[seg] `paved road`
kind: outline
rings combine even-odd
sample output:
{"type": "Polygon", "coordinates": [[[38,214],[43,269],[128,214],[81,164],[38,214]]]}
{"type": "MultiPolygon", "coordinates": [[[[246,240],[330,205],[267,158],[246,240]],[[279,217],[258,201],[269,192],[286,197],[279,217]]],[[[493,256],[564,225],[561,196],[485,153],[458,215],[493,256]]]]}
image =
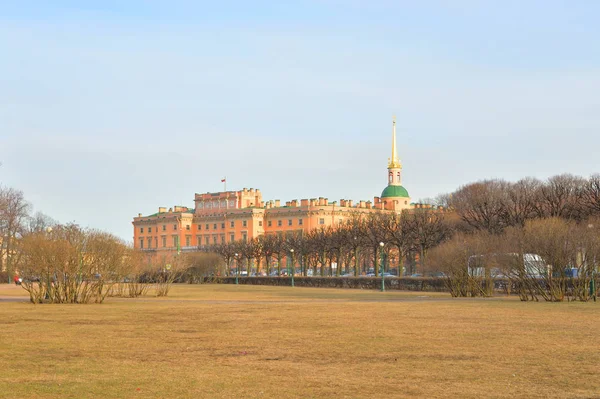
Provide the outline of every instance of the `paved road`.
{"type": "Polygon", "coordinates": [[[30,302],[29,297],[17,296],[0,296],[0,302],[30,302]]]}

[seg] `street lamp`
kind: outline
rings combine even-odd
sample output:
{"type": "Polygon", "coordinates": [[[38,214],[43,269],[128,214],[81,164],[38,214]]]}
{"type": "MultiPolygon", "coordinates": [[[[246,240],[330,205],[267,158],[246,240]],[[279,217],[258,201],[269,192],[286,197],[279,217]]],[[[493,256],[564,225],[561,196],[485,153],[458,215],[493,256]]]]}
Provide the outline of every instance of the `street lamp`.
{"type": "Polygon", "coordinates": [[[291,255],[291,286],[293,287],[295,286],[294,281],[295,270],[294,257],[294,249],[292,248],[290,249],[291,255]]]}
{"type": "Polygon", "coordinates": [[[385,244],[383,243],[385,242],[380,242],[381,254],[381,291],[383,292],[385,291],[384,272],[384,263],[383,265],[384,259],[384,251],[383,249],[385,244]]]}
{"type": "Polygon", "coordinates": [[[358,237],[354,236],[354,252],[355,262],[354,273],[355,277],[358,277],[359,275],[359,264],[358,253],[357,238],[358,237]]]}
{"type": "Polygon", "coordinates": [[[238,285],[239,283],[239,264],[238,253],[235,253],[236,265],[236,275],[235,284],[238,285]]]}
{"type": "MultiPolygon", "coordinates": [[[[591,273],[591,278],[589,286],[589,294],[593,299],[595,303],[597,294],[595,283],[595,272],[596,266],[595,259],[594,258],[591,273]]],[[[588,229],[592,229],[594,226],[592,223],[588,224],[588,229]]]]}

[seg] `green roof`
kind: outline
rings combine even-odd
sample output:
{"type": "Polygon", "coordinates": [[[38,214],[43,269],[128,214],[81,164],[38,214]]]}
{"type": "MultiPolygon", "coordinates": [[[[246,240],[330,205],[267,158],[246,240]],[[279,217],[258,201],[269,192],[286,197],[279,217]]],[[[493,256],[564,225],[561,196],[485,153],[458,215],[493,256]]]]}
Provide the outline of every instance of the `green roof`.
{"type": "Polygon", "coordinates": [[[410,196],[409,195],[406,189],[402,186],[396,186],[388,185],[383,191],[381,195],[381,198],[394,197],[404,197],[408,198],[410,196]]]}

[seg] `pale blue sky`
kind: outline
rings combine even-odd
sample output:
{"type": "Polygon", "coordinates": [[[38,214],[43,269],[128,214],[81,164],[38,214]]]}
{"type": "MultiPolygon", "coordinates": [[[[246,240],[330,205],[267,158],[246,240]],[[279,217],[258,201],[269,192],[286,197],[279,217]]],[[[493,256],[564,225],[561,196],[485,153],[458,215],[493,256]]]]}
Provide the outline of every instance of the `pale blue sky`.
{"type": "Polygon", "coordinates": [[[333,0],[284,2],[278,1],[4,1],[0,0],[0,183],[23,190],[34,207],[60,220],[103,229],[130,240],[132,216],[156,212],[157,206],[193,205],[193,193],[221,190],[220,177],[227,175],[229,189],[260,188],[265,198],[286,200],[315,197],[371,199],[385,188],[392,115],[398,116],[399,152],[404,165],[404,184],[414,200],[448,192],[470,181],[492,177],[514,180],[528,175],[543,178],[566,172],[587,176],[599,171],[600,117],[600,3],[595,1],[383,1],[333,0]]]}

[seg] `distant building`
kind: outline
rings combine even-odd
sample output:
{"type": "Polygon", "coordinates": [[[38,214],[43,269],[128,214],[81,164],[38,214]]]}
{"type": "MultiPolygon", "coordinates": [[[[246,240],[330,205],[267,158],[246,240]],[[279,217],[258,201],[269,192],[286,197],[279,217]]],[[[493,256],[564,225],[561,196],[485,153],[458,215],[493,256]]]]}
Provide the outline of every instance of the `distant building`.
{"type": "Polygon", "coordinates": [[[133,220],[135,248],[165,254],[182,251],[194,250],[199,247],[242,240],[248,240],[264,234],[301,234],[320,227],[337,226],[357,212],[365,213],[380,210],[398,212],[413,207],[408,192],[401,184],[402,168],[396,149],[396,122],[394,117],[392,133],[392,152],[388,162],[388,184],[379,197],[375,197],[373,201],[360,201],[354,204],[352,200],[331,201],[324,197],[287,201],[283,206],[279,200],[263,201],[261,191],[253,188],[236,191],[228,191],[213,193],[195,194],[195,209],[177,205],[171,208],[160,207],[157,213],[145,216],[140,214],[133,220]]]}

